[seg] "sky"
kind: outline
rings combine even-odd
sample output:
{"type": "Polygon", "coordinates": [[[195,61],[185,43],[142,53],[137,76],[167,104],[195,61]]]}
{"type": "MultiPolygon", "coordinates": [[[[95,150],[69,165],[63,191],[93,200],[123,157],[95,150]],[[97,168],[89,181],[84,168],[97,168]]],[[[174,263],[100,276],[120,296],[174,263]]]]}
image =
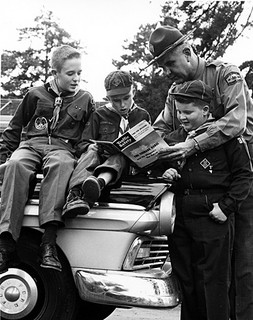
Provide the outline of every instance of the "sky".
{"type": "MultiPolygon", "coordinates": [[[[84,88],[91,92],[96,101],[101,101],[105,97],[104,80],[107,74],[116,69],[112,64],[112,60],[119,60],[121,56],[124,52],[122,47],[125,40],[133,40],[139,29],[142,24],[152,23],[156,23],[160,20],[161,10],[161,6],[167,1],[163,0],[6,0],[1,2],[0,37],[0,50],[10,50],[19,49],[21,44],[17,41],[18,37],[18,33],[17,28],[32,27],[34,24],[34,18],[38,16],[43,8],[52,11],[54,15],[58,20],[58,24],[70,34],[73,39],[80,40],[85,49],[87,55],[84,55],[83,64],[83,77],[87,82],[84,88]]],[[[252,50],[248,50],[252,45],[252,37],[249,32],[245,37],[239,39],[236,44],[232,47],[224,57],[224,60],[234,63],[238,65],[246,60],[252,60],[252,50]]]]}

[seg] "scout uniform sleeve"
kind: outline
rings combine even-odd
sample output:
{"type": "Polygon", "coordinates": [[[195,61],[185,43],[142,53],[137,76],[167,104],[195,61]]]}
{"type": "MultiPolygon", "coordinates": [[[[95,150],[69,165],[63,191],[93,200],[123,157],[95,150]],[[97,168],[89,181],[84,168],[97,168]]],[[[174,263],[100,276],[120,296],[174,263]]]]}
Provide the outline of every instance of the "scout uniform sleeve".
{"type": "Polygon", "coordinates": [[[27,125],[35,111],[36,104],[37,103],[33,100],[37,98],[32,94],[28,92],[18,107],[15,113],[8,126],[4,131],[1,138],[0,143],[1,145],[5,145],[9,150],[13,152],[19,145],[21,138],[22,129],[27,125]]]}
{"type": "Polygon", "coordinates": [[[208,149],[213,148],[226,142],[232,138],[241,134],[245,131],[246,127],[247,119],[247,106],[246,91],[247,89],[245,83],[240,74],[239,70],[236,66],[230,65],[229,66],[224,68],[224,69],[221,73],[219,81],[221,101],[224,107],[224,116],[219,119],[212,124],[204,134],[199,135],[196,139],[201,151],[204,151],[208,149]]]}
{"type": "Polygon", "coordinates": [[[78,157],[84,152],[86,151],[91,142],[89,140],[91,139],[96,140],[98,136],[99,132],[99,119],[98,115],[96,111],[95,111],[91,113],[89,118],[85,125],[82,135],[81,139],[77,146],[77,151],[76,153],[78,157]]]}
{"type": "Polygon", "coordinates": [[[230,169],[231,173],[231,182],[230,187],[226,195],[219,201],[219,206],[226,216],[227,215],[238,210],[241,202],[246,199],[250,191],[252,185],[253,179],[253,175],[252,166],[247,145],[245,140],[241,137],[230,140],[228,143],[224,144],[224,148],[225,148],[230,169]]]}
{"type": "Polygon", "coordinates": [[[87,113],[84,118],[84,122],[86,123],[90,117],[93,112],[95,111],[96,107],[95,102],[92,95],[91,94],[87,92],[89,94],[89,98],[88,107],[87,113]]]}

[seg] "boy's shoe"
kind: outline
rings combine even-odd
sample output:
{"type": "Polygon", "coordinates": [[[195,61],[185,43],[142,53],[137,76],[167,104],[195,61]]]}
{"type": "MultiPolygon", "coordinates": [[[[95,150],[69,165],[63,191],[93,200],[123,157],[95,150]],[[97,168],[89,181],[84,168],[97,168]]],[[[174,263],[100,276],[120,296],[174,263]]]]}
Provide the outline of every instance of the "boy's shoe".
{"type": "Polygon", "coordinates": [[[47,243],[42,243],[40,247],[40,254],[41,262],[40,266],[44,268],[50,268],[58,271],[62,271],[62,267],[58,257],[57,252],[56,245],[51,244],[47,243]]]}
{"type": "Polygon", "coordinates": [[[97,201],[101,195],[101,192],[105,186],[105,182],[104,179],[100,178],[97,178],[93,176],[90,176],[83,182],[82,187],[83,192],[86,200],[90,203],[93,203],[97,201]]]}
{"type": "Polygon", "coordinates": [[[7,269],[9,268],[17,265],[19,261],[16,249],[16,245],[14,240],[10,241],[5,239],[3,241],[0,237],[0,273],[3,273],[9,270],[7,269]]]}
{"type": "Polygon", "coordinates": [[[84,201],[82,198],[81,194],[78,194],[74,192],[70,191],[65,204],[63,208],[62,215],[63,218],[73,218],[77,216],[78,215],[84,215],[88,213],[90,209],[88,202],[84,201]]]}

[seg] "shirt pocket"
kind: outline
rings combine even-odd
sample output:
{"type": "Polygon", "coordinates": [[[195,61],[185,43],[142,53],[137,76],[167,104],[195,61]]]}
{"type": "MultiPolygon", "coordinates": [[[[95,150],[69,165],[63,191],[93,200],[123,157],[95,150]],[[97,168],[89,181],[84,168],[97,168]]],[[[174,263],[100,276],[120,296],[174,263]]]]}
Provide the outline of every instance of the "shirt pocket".
{"type": "Polygon", "coordinates": [[[106,121],[102,121],[100,122],[99,133],[99,139],[102,140],[113,141],[116,137],[116,128],[114,124],[106,121]]]}
{"type": "Polygon", "coordinates": [[[74,121],[78,121],[78,122],[82,120],[84,115],[84,111],[81,106],[80,106],[73,104],[75,105],[70,105],[67,109],[67,113],[74,121]]]}

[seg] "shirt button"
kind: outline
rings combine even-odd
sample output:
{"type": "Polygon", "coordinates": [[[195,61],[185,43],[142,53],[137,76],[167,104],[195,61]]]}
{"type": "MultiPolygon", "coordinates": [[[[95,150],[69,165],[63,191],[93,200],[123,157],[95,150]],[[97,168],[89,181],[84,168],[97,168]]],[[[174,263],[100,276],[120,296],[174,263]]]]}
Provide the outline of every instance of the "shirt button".
{"type": "Polygon", "coordinates": [[[191,171],[192,173],[192,169],[191,168],[188,169],[190,173],[191,171]]]}

